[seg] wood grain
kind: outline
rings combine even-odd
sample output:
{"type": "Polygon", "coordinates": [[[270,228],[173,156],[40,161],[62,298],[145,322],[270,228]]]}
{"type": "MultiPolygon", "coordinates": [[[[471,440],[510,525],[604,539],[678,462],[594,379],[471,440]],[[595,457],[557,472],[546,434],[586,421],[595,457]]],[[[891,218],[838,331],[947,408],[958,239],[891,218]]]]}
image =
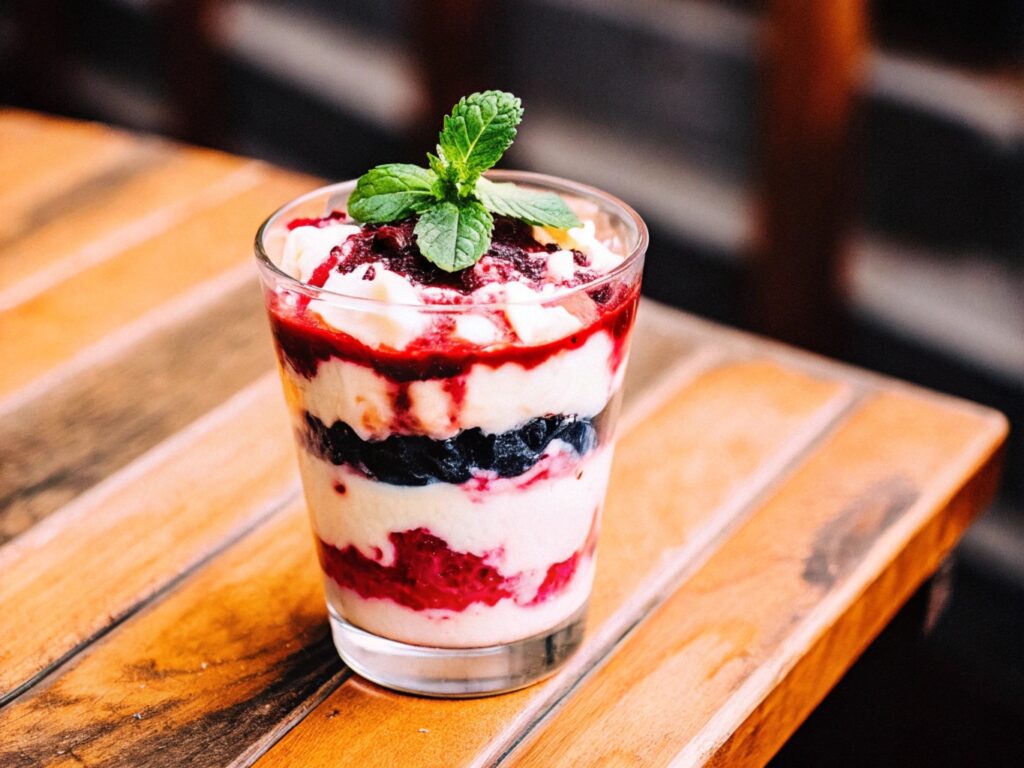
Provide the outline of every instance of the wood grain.
{"type": "Polygon", "coordinates": [[[258,764],[263,768],[288,765],[335,766],[338,754],[334,745],[345,744],[345,758],[360,766],[485,764],[499,756],[591,664],[597,662],[672,586],[672,577],[713,547],[714,534],[722,534],[770,480],[780,456],[792,456],[810,442],[839,411],[837,406],[848,401],[849,391],[835,383],[791,372],[770,363],[755,361],[713,365],[659,406],[651,409],[622,437],[616,453],[598,553],[598,566],[587,636],[583,647],[565,670],[543,685],[495,698],[458,701],[436,701],[393,694],[352,677],[269,752],[258,764]]]}
{"type": "Polygon", "coordinates": [[[507,764],[519,766],[550,765],[571,759],[573,765],[703,765],[762,765],[770,757],[956,541],[993,488],[992,472],[979,474],[1005,435],[1005,423],[901,395],[880,393],[861,406],[709,562],[626,640],[612,662],[587,679],[564,705],[507,764]]]}
{"type": "Polygon", "coordinates": [[[30,691],[0,711],[0,764],[8,768],[35,766],[223,766],[243,761],[253,751],[259,751],[319,700],[318,691],[342,677],[342,665],[329,639],[318,567],[302,504],[295,503],[174,589],[164,599],[144,609],[30,691]]]}
{"type": "Polygon", "coordinates": [[[222,406],[60,510],[0,550],[0,571],[5,575],[0,588],[0,638],[0,700],[120,619],[142,602],[298,492],[291,432],[276,375],[269,374],[222,406]]]}
{"type": "Polygon", "coordinates": [[[109,361],[99,363],[12,412],[0,415],[0,544],[6,542],[159,443],[274,367],[273,356],[258,287],[248,284],[231,291],[180,322],[146,336],[109,361]]]}
{"type": "Polygon", "coordinates": [[[59,120],[16,110],[0,109],[0,176],[4,181],[0,194],[0,204],[6,213],[0,227],[0,238],[18,229],[26,212],[38,207],[41,202],[71,189],[89,179],[123,163],[133,163],[149,151],[147,147],[140,147],[139,139],[97,124],[59,120]]]}
{"type": "Polygon", "coordinates": [[[102,339],[104,335],[122,327],[204,280],[209,280],[251,259],[251,242],[257,226],[281,202],[311,186],[310,179],[267,170],[253,188],[195,214],[168,233],[158,232],[155,237],[75,275],[44,293],[0,313],[0,350],[6,363],[0,370],[0,397],[22,386],[102,339]]]}
{"type": "Polygon", "coordinates": [[[0,283],[6,294],[17,281],[55,264],[63,271],[75,269],[82,262],[97,258],[87,249],[91,245],[104,251],[100,256],[108,257],[131,238],[132,232],[150,221],[165,220],[168,227],[188,214],[208,191],[232,172],[245,165],[239,159],[210,151],[184,150],[163,142],[141,142],[129,159],[38,202],[6,226],[0,238],[0,283]]]}

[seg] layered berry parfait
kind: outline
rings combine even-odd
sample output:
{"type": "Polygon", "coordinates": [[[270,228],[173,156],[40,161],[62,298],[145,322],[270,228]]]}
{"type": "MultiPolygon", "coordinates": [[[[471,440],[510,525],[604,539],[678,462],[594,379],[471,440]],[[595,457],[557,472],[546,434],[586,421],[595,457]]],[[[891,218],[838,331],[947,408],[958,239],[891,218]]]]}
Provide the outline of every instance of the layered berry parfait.
{"type": "Polygon", "coordinates": [[[430,155],[430,169],[402,165],[379,166],[358,180],[319,189],[276,211],[258,232],[257,254],[286,400],[292,413],[302,480],[324,577],[333,638],[342,658],[357,672],[388,687],[430,695],[475,696],[518,688],[552,673],[580,644],[595,564],[595,548],[613,448],[614,431],[646,244],[645,225],[629,207],[599,190],[534,173],[487,171],[511,142],[522,110],[512,95],[488,92],[463,99],[446,120],[437,155],[430,155]],[[473,159],[504,118],[504,132],[488,157],[473,159]]]}

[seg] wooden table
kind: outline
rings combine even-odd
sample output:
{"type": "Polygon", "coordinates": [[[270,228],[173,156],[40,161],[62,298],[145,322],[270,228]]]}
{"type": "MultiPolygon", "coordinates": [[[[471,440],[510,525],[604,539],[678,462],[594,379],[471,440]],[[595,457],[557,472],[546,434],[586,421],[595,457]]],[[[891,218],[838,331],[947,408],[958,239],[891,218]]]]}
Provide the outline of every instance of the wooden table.
{"type": "Polygon", "coordinates": [[[256,283],[249,243],[259,222],[276,206],[318,182],[262,164],[79,123],[5,110],[0,118],[0,531],[0,765],[370,766],[764,764],[923,580],[931,574],[993,492],[1007,423],[999,414],[747,336],[648,302],[641,310],[624,418],[606,509],[590,623],[584,647],[557,677],[521,692],[479,700],[441,701],[392,694],[345,670],[330,643],[319,577],[295,470],[292,444],[256,283]]]}

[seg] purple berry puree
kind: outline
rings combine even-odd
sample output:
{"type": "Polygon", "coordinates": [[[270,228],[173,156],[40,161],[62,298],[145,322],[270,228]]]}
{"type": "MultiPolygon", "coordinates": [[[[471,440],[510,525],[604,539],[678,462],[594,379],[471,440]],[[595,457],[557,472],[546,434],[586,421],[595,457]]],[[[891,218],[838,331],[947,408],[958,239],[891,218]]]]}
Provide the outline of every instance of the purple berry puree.
{"type": "MultiPolygon", "coordinates": [[[[434,267],[420,253],[414,233],[416,220],[412,218],[392,224],[364,224],[361,231],[349,238],[346,257],[336,267],[340,273],[348,273],[365,264],[381,263],[389,270],[405,277],[416,285],[451,289],[461,295],[467,295],[487,284],[517,281],[539,288],[545,283],[546,259],[540,256],[559,250],[554,244],[543,245],[534,238],[531,225],[499,215],[495,216],[491,245],[477,267],[449,273],[434,267]]],[[[344,221],[344,213],[336,211],[323,219],[300,219],[289,223],[289,229],[299,226],[325,226],[333,221],[344,221]]],[[[574,260],[581,266],[586,265],[586,255],[574,250],[574,260]]],[[[580,283],[593,279],[595,275],[583,270],[576,280],[580,283]]]]}

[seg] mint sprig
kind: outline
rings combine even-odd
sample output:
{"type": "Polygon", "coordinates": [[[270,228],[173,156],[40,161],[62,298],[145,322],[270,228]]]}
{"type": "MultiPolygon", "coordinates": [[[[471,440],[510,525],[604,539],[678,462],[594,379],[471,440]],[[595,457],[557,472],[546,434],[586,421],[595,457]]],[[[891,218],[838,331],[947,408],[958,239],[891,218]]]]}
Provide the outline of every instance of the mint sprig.
{"type": "Polygon", "coordinates": [[[548,192],[538,192],[520,187],[511,183],[497,183],[481,177],[476,183],[475,190],[476,196],[487,209],[495,213],[518,219],[532,225],[547,226],[563,229],[579,226],[580,222],[574,213],[557,194],[548,192]]]}
{"type": "Polygon", "coordinates": [[[436,203],[436,189],[437,177],[433,172],[410,164],[388,164],[379,166],[360,177],[348,203],[349,213],[358,220],[369,223],[383,223],[398,220],[416,212],[425,210],[436,203]]]}
{"type": "Polygon", "coordinates": [[[442,130],[439,135],[438,154],[454,172],[458,181],[467,183],[475,180],[483,172],[495,165],[513,142],[523,113],[520,99],[509,93],[497,91],[487,91],[462,98],[452,109],[452,113],[444,118],[442,130]]]}
{"type": "Polygon", "coordinates": [[[424,211],[414,229],[420,250],[436,265],[445,271],[453,272],[475,263],[487,249],[493,225],[492,215],[477,201],[465,201],[461,204],[445,201],[439,203],[424,211]]]}
{"type": "Polygon", "coordinates": [[[490,247],[494,213],[518,219],[530,224],[564,229],[581,224],[564,200],[554,193],[534,191],[508,183],[496,183],[482,177],[483,172],[494,166],[513,142],[523,111],[520,100],[508,92],[487,91],[462,98],[444,120],[435,154],[427,153],[429,169],[407,164],[379,165],[360,177],[348,201],[348,212],[357,220],[369,223],[386,223],[420,215],[414,231],[421,254],[439,268],[452,273],[474,265],[490,247]]]}

